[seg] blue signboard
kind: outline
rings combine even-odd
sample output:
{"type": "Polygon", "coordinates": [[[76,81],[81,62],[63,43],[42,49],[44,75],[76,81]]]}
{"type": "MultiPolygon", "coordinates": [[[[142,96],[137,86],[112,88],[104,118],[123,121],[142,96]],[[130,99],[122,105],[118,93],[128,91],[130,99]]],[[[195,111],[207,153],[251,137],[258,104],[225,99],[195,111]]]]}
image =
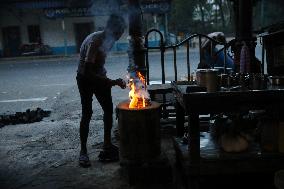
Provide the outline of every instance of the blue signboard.
{"type": "MultiPolygon", "coordinates": [[[[95,2],[94,0],[92,6],[88,7],[74,7],[70,8],[66,7],[51,8],[45,9],[45,15],[49,18],[71,17],[80,17],[97,16],[101,16],[108,15],[115,12],[121,12],[123,8],[125,13],[126,7],[124,6],[116,0],[96,0],[95,2]]],[[[143,0],[145,1],[141,1],[140,5],[143,12],[144,13],[155,13],[159,14],[166,13],[170,11],[171,0],[143,0]]]]}
{"type": "Polygon", "coordinates": [[[101,16],[108,15],[115,12],[121,11],[121,4],[116,0],[97,0],[93,2],[91,6],[83,7],[62,7],[47,9],[45,11],[45,15],[49,18],[68,17],[80,17],[97,16],[101,16]]]}
{"type": "Polygon", "coordinates": [[[51,18],[71,17],[81,17],[94,16],[94,15],[90,8],[57,8],[53,9],[46,9],[45,12],[46,17],[51,18]]]}
{"type": "Polygon", "coordinates": [[[142,0],[141,3],[141,7],[143,12],[146,13],[166,13],[170,11],[171,7],[171,0],[142,0]]]}

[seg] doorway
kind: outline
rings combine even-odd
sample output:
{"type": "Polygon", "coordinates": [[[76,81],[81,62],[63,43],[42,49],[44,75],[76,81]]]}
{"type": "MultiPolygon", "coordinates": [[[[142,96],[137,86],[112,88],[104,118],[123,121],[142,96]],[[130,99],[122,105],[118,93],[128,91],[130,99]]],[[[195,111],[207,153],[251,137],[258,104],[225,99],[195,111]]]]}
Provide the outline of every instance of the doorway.
{"type": "Polygon", "coordinates": [[[41,44],[41,40],[40,27],[39,25],[28,25],[27,30],[28,28],[28,32],[29,42],[32,43],[36,43],[41,44]]]}
{"type": "Polygon", "coordinates": [[[20,50],[21,42],[20,27],[18,26],[9,26],[11,27],[6,27],[2,28],[3,40],[3,54],[5,57],[9,57],[18,56],[21,54],[20,50]]]}
{"type": "Polygon", "coordinates": [[[92,22],[89,22],[85,23],[75,23],[74,25],[75,33],[76,47],[78,53],[80,50],[81,45],[86,36],[93,32],[94,32],[94,23],[92,22]]]}

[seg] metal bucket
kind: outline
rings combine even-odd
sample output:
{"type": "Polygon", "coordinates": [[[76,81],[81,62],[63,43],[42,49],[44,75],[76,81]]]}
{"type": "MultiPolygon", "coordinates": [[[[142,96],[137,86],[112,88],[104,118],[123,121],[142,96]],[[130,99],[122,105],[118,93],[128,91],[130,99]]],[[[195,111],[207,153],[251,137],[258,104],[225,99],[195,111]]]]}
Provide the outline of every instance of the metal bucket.
{"type": "Polygon", "coordinates": [[[197,69],[196,76],[197,80],[197,84],[202,87],[206,87],[207,88],[207,92],[215,92],[217,91],[219,86],[218,75],[218,70],[214,69],[199,69],[198,71],[197,69]]]}
{"type": "Polygon", "coordinates": [[[161,113],[160,108],[160,104],[152,101],[150,106],[140,109],[132,109],[128,108],[129,104],[129,101],[125,101],[117,104],[117,110],[118,122],[120,138],[120,161],[124,163],[131,161],[147,161],[155,158],[160,155],[161,150],[160,127],[160,117],[161,113]]]}
{"type": "Polygon", "coordinates": [[[196,73],[196,77],[197,85],[201,86],[202,87],[206,87],[206,77],[207,69],[198,69],[196,73]]]}
{"type": "Polygon", "coordinates": [[[284,86],[284,76],[269,76],[269,81],[272,86],[284,86]]]}

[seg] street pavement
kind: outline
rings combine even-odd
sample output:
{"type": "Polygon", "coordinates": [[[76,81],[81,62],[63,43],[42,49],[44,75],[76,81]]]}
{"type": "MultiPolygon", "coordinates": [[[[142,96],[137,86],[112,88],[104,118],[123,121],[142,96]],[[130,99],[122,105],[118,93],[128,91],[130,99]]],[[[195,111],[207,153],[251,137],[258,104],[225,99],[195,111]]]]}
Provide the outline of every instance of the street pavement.
{"type": "MultiPolygon", "coordinates": [[[[76,85],[76,79],[75,79],[78,60],[78,56],[55,58],[32,60],[24,59],[15,59],[8,61],[0,61],[0,112],[1,114],[9,112],[24,111],[29,108],[33,108],[40,107],[44,109],[51,109],[57,98],[65,91],[76,85]]],[[[126,75],[127,75],[128,59],[127,54],[113,54],[108,57],[106,65],[106,68],[108,72],[108,77],[112,79],[121,78],[127,80],[126,75]]],[[[155,52],[150,55],[150,80],[161,80],[161,72],[160,57],[159,53],[155,52]]],[[[172,59],[172,53],[167,53],[165,60],[165,64],[166,80],[174,80],[174,75],[172,59]]],[[[186,75],[186,57],[182,50],[181,52],[177,62],[178,66],[178,75],[180,79],[186,75]]],[[[191,70],[196,69],[197,65],[198,54],[192,52],[193,65],[192,63],[191,70]]],[[[115,87],[113,90],[113,94],[120,94],[124,92],[115,87]]]]}
{"type": "MultiPolygon", "coordinates": [[[[0,128],[0,188],[93,188],[100,189],[119,188],[123,189],[132,188],[120,172],[120,166],[118,162],[114,163],[104,164],[99,162],[97,156],[102,149],[103,135],[103,113],[96,99],[93,100],[93,111],[94,111],[90,125],[90,130],[88,144],[90,158],[92,165],[90,168],[84,169],[78,166],[79,144],[79,123],[81,115],[81,110],[80,99],[75,79],[78,60],[77,56],[71,57],[59,57],[44,59],[27,59],[1,60],[0,65],[0,110],[1,114],[9,114],[39,107],[39,108],[51,110],[51,116],[43,119],[42,121],[28,124],[8,125],[0,128]]],[[[108,72],[108,76],[113,79],[120,78],[126,79],[128,62],[128,58],[127,54],[112,54],[107,58],[106,68],[108,72]]],[[[150,73],[153,75],[152,79],[161,80],[159,53],[154,52],[151,61],[150,73]]],[[[121,89],[118,87],[113,87],[112,92],[114,107],[121,101],[128,99],[128,95],[129,89],[121,89]]],[[[117,122],[114,115],[113,141],[116,145],[117,122]]],[[[174,68],[169,65],[166,67],[167,71],[174,68]]],[[[169,188],[168,185],[160,188],[169,188]]],[[[167,77],[168,81],[172,76],[167,77]]],[[[185,62],[181,58],[180,62],[185,62]]]]}

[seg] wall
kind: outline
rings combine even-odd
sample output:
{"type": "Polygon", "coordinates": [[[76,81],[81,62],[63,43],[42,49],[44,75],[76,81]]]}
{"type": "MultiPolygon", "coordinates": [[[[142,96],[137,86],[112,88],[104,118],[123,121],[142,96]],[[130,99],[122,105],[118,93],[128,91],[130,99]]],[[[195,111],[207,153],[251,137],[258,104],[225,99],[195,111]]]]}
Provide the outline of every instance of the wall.
{"type": "MultiPolygon", "coordinates": [[[[65,34],[62,28],[62,18],[52,19],[48,19],[44,14],[42,10],[37,10],[15,11],[17,10],[9,11],[0,9],[0,56],[2,55],[3,49],[3,43],[2,28],[10,26],[20,26],[21,38],[23,44],[29,43],[27,27],[29,25],[40,25],[41,37],[43,43],[50,46],[54,54],[65,54],[65,48],[64,39],[66,34],[66,44],[67,54],[72,54],[76,53],[76,45],[74,29],[74,23],[93,22],[95,30],[102,29],[105,25],[108,16],[84,17],[72,17],[64,18],[65,28],[65,34]]],[[[124,34],[118,42],[117,41],[112,50],[115,51],[126,51],[128,47],[128,43],[127,39],[128,33],[127,34],[128,28],[124,34]]]]}

